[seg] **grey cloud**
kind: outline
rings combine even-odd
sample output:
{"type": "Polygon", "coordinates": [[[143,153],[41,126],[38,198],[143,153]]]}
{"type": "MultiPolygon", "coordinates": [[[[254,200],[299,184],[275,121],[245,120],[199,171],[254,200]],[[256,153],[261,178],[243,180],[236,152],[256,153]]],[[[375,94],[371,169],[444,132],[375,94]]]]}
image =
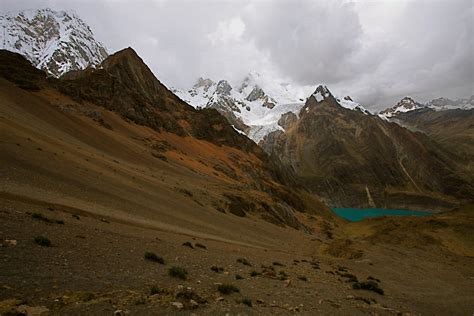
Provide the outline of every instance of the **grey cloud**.
{"type": "Polygon", "coordinates": [[[424,0],[381,1],[343,0],[339,1],[297,0],[264,1],[238,0],[219,1],[213,0],[147,0],[136,1],[112,0],[2,0],[2,9],[17,9],[47,7],[55,9],[73,9],[90,25],[99,39],[107,45],[112,52],[131,45],[143,58],[160,80],[173,87],[188,88],[200,75],[217,79],[226,78],[236,81],[250,71],[273,74],[278,80],[301,86],[314,86],[320,83],[328,84],[333,91],[341,95],[349,95],[373,110],[392,105],[403,96],[410,95],[423,102],[435,97],[444,96],[452,98],[468,96],[474,91],[473,4],[471,0],[432,1],[424,0]]]}
{"type": "Polygon", "coordinates": [[[245,20],[248,25],[247,32],[249,37],[254,38],[258,47],[269,53],[272,60],[281,71],[300,84],[307,85],[322,80],[329,84],[342,80],[352,72],[351,58],[361,47],[362,30],[357,13],[353,4],[334,1],[321,1],[299,0],[292,1],[261,2],[248,10],[245,20]]]}

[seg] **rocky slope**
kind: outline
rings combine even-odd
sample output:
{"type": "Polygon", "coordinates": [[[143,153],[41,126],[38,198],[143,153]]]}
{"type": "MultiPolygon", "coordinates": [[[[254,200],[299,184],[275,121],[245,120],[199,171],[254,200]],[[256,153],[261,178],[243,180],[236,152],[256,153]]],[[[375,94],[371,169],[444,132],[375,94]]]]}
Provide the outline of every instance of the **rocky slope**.
{"type": "Polygon", "coordinates": [[[83,69],[91,65],[99,65],[108,54],[104,46],[96,40],[89,26],[74,13],[65,11],[54,11],[50,9],[38,9],[4,13],[0,14],[0,48],[19,53],[26,57],[34,66],[45,71],[50,75],[58,77],[69,71],[83,69]]]}
{"type": "MultiPolygon", "coordinates": [[[[186,91],[174,90],[178,96],[196,108],[215,108],[238,130],[245,134],[251,139],[258,143],[270,132],[285,129],[280,123],[288,116],[298,115],[307,97],[304,93],[293,87],[275,82],[258,74],[251,73],[240,83],[234,88],[227,80],[221,80],[216,83],[210,79],[200,78],[190,90],[186,91]]],[[[337,98],[338,103],[343,107],[369,114],[369,112],[349,97],[337,98]]]]}
{"type": "Polygon", "coordinates": [[[290,167],[311,190],[321,195],[329,205],[344,207],[380,207],[417,209],[437,209],[450,208],[455,200],[472,196],[473,188],[456,164],[452,156],[423,134],[412,132],[394,123],[387,122],[375,115],[368,115],[360,111],[351,111],[341,106],[336,98],[325,87],[319,86],[299,113],[299,119],[293,119],[285,131],[277,131],[269,134],[262,143],[264,149],[290,167]]]}
{"type": "MultiPolygon", "coordinates": [[[[27,104],[41,103],[46,113],[52,111],[64,116],[65,124],[78,115],[85,116],[103,128],[111,131],[112,135],[130,135],[131,141],[114,145],[119,152],[128,153],[132,147],[137,147],[134,154],[127,159],[145,159],[152,168],[161,168],[163,164],[172,164],[171,178],[181,179],[183,173],[188,175],[184,185],[176,183],[173,190],[184,196],[184,200],[197,201],[198,208],[211,209],[233,216],[244,217],[252,214],[278,225],[286,225],[299,229],[307,230],[297,219],[297,211],[309,210],[305,201],[309,200],[330,217],[329,211],[314,197],[310,197],[299,188],[292,174],[273,161],[252,141],[235,131],[217,111],[212,109],[196,110],[178,98],[156,79],[150,70],[133,50],[129,48],[108,57],[97,69],[88,69],[62,79],[46,78],[43,72],[34,68],[21,56],[7,51],[1,51],[0,76],[6,79],[1,82],[6,87],[9,80],[25,92],[18,93],[24,99],[30,98],[27,104]],[[206,187],[208,181],[219,183],[217,190],[204,194],[206,201],[199,201],[189,184],[204,181],[196,187],[206,187]],[[115,127],[109,113],[113,113],[123,121],[115,127]],[[129,132],[134,126],[146,128],[149,132],[129,132]]],[[[100,148],[105,140],[102,132],[97,132],[97,136],[89,135],[95,140],[87,139],[79,142],[91,142],[100,148]]],[[[153,189],[153,181],[146,185],[159,196],[169,191],[158,185],[153,189]]],[[[60,127],[70,131],[77,130],[79,138],[83,136],[79,131],[79,126],[60,127]]],[[[12,168],[19,162],[8,160],[1,164],[12,168]]],[[[28,164],[36,165],[36,156],[25,158],[28,164]]],[[[67,161],[63,161],[65,170],[61,172],[69,177],[67,161]]],[[[6,133],[16,135],[14,123],[6,133]]],[[[6,97],[11,102],[19,102],[13,94],[6,97]]],[[[38,127],[30,132],[41,134],[42,130],[38,127]]],[[[54,134],[58,131],[44,131],[45,135],[54,134]]],[[[18,179],[12,176],[15,181],[27,181],[28,179],[18,179]]],[[[50,138],[41,146],[47,146],[50,138]]],[[[17,166],[17,170],[22,170],[23,166],[17,166]]],[[[46,165],[42,165],[41,169],[47,169],[46,165]]],[[[52,175],[57,171],[47,171],[52,175]]],[[[157,205],[163,202],[158,198],[157,205]]],[[[106,186],[100,190],[108,190],[106,186]]]]}

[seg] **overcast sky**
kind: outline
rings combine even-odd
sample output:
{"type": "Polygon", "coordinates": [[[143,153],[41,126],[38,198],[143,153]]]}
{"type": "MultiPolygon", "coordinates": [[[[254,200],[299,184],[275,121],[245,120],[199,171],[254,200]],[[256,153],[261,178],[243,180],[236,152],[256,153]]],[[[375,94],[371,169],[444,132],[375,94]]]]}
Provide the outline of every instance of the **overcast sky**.
{"type": "Polygon", "coordinates": [[[339,96],[348,95],[373,111],[392,105],[404,96],[409,95],[422,102],[441,96],[454,98],[474,95],[474,0],[340,0],[284,0],[280,1],[218,0],[137,0],[0,0],[2,10],[11,10],[48,7],[55,9],[72,9],[91,27],[97,38],[112,52],[130,46],[134,48],[163,83],[179,88],[189,88],[200,75],[214,80],[227,79],[233,82],[239,81],[251,70],[278,81],[312,89],[319,83],[324,83],[339,96]]]}

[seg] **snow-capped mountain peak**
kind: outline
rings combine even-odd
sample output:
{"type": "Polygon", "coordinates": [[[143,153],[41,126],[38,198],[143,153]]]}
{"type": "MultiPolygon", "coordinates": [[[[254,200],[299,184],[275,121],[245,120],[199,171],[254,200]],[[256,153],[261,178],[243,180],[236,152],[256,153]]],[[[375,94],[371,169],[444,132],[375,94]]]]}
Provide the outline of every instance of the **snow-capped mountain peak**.
{"type": "Polygon", "coordinates": [[[12,51],[23,55],[38,68],[44,70],[50,75],[58,77],[69,71],[83,69],[91,65],[98,65],[109,55],[103,45],[95,40],[90,27],[73,12],[65,11],[54,11],[50,9],[39,9],[37,10],[27,10],[16,12],[9,12],[0,14],[0,48],[12,51]]]}
{"type": "MultiPolygon", "coordinates": [[[[173,90],[180,98],[197,108],[215,108],[238,130],[243,132],[257,143],[272,131],[283,130],[289,126],[288,122],[298,119],[300,111],[304,106],[306,98],[299,95],[297,90],[288,85],[272,81],[267,78],[256,73],[250,73],[234,87],[226,80],[214,81],[210,79],[199,78],[196,84],[189,91],[173,90]]],[[[359,111],[365,114],[371,114],[364,107],[353,101],[350,97],[340,98],[335,97],[325,85],[319,85],[311,96],[315,97],[318,102],[330,97],[335,99],[340,106],[352,110],[359,111]]]]}
{"type": "Polygon", "coordinates": [[[316,89],[313,95],[317,102],[321,102],[326,98],[332,96],[330,92],[326,86],[320,85],[316,88],[316,89]]]}
{"type": "Polygon", "coordinates": [[[424,105],[417,102],[410,97],[408,96],[402,99],[394,106],[383,111],[379,113],[379,116],[385,119],[391,118],[392,117],[399,113],[402,113],[411,111],[419,109],[425,107],[424,105]]]}
{"type": "Polygon", "coordinates": [[[432,100],[425,104],[418,103],[410,97],[405,97],[394,106],[385,110],[381,111],[378,115],[382,118],[387,120],[396,116],[401,113],[409,112],[421,109],[430,109],[435,111],[454,110],[452,109],[467,110],[474,109],[474,95],[469,98],[463,98],[455,100],[454,101],[443,97],[432,100]]]}
{"type": "Polygon", "coordinates": [[[314,93],[311,95],[314,97],[318,103],[328,98],[334,98],[339,105],[344,108],[351,110],[359,111],[363,113],[368,115],[371,114],[368,110],[358,103],[353,101],[351,97],[347,96],[343,98],[335,97],[334,96],[327,87],[323,85],[319,85],[316,89],[314,93]]]}
{"type": "Polygon", "coordinates": [[[458,109],[465,110],[474,109],[474,95],[473,95],[469,98],[465,98],[454,100],[452,100],[448,98],[443,98],[443,97],[435,99],[427,103],[426,106],[434,110],[439,111],[445,110],[458,109]]]}

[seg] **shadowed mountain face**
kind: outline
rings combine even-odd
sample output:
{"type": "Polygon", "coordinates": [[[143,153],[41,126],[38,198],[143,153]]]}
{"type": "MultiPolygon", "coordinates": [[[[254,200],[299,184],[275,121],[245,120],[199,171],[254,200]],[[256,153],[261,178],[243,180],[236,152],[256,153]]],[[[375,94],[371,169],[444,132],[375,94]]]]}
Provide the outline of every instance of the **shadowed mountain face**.
{"type": "Polygon", "coordinates": [[[452,207],[458,199],[471,197],[474,190],[453,160],[453,156],[445,151],[423,134],[412,132],[394,123],[390,123],[372,115],[366,115],[361,112],[348,110],[341,107],[329,92],[323,99],[318,99],[314,94],[310,97],[301,111],[299,120],[284,132],[278,131],[267,136],[262,144],[265,151],[277,157],[294,171],[308,188],[321,195],[329,205],[345,207],[375,207],[432,209],[440,209],[452,207]]]}
{"type": "MultiPolygon", "coordinates": [[[[330,217],[330,212],[317,199],[299,190],[292,174],[274,162],[254,143],[234,130],[218,112],[212,109],[196,110],[178,98],[157,80],[135,52],[129,48],[108,57],[99,68],[66,74],[62,79],[46,78],[45,74],[31,66],[22,56],[5,51],[0,52],[0,75],[6,112],[15,111],[25,114],[22,124],[32,126],[27,132],[20,132],[15,121],[5,123],[3,135],[23,135],[30,140],[44,134],[43,146],[52,146],[54,151],[77,156],[76,149],[69,148],[71,144],[87,144],[88,152],[87,165],[99,155],[108,155],[112,164],[101,162],[94,167],[86,166],[85,170],[91,170],[99,177],[109,169],[116,170],[115,164],[124,159],[121,169],[129,163],[134,165],[133,170],[141,170],[146,173],[142,175],[126,175],[121,179],[110,179],[101,184],[99,189],[107,191],[121,185],[126,192],[140,192],[123,198],[140,204],[146,201],[155,201],[151,209],[171,201],[194,204],[193,216],[199,216],[200,210],[213,211],[240,217],[253,214],[277,225],[286,225],[300,229],[306,229],[297,219],[296,211],[321,211],[330,217]],[[144,198],[143,185],[131,184],[154,173],[148,169],[161,171],[169,177],[170,183],[162,183],[164,176],[146,180],[145,187],[154,192],[153,197],[144,198]],[[30,124],[28,120],[49,123],[41,126],[30,124]],[[67,134],[52,141],[49,135],[62,135],[67,134]],[[209,183],[214,183],[215,189],[206,188],[209,183]],[[74,140],[66,141],[71,136],[74,140]]],[[[2,151],[3,166],[17,166],[8,170],[23,170],[25,162],[35,171],[34,164],[43,170],[44,181],[84,183],[86,189],[96,184],[71,172],[67,159],[59,158],[55,165],[49,165],[53,160],[40,163],[39,157],[22,152],[14,153],[10,147],[2,151]],[[25,156],[21,159],[7,158],[25,156]]],[[[14,188],[26,187],[28,179],[12,174],[10,178],[19,183],[14,188]]],[[[170,212],[187,214],[190,206],[170,206],[170,212]]],[[[28,193],[11,189],[11,194],[22,195],[28,193]]],[[[74,190],[69,190],[61,193],[67,195],[74,190]]],[[[12,118],[20,115],[11,113],[12,118]]]]}
{"type": "Polygon", "coordinates": [[[474,180],[474,109],[454,109],[437,111],[429,108],[425,108],[405,113],[400,113],[392,120],[395,122],[409,129],[427,134],[431,138],[435,140],[441,146],[445,148],[454,157],[453,161],[461,168],[473,184],[474,180]]]}

